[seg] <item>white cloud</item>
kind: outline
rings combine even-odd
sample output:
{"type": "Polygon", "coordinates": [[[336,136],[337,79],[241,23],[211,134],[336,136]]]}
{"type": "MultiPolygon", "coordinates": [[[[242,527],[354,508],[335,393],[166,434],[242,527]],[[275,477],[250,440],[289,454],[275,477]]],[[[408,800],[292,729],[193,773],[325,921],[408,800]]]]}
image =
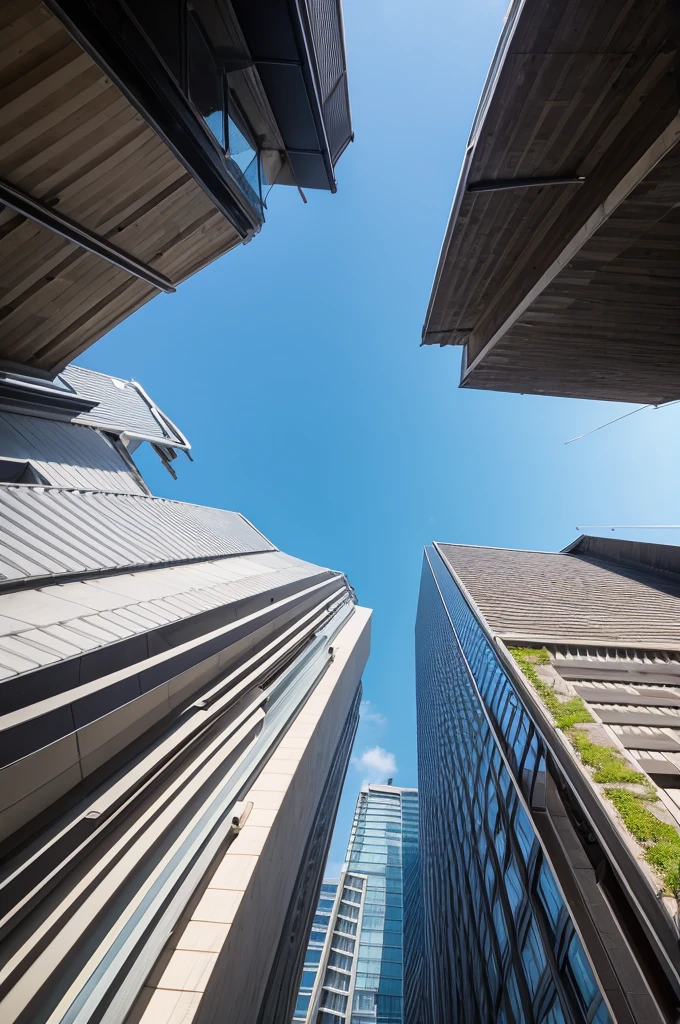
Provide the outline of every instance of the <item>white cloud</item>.
{"type": "Polygon", "coordinates": [[[343,868],[343,862],[339,861],[334,861],[328,860],[324,873],[324,880],[338,880],[343,868]]]}
{"type": "Polygon", "coordinates": [[[394,776],[398,772],[395,755],[378,745],[374,747],[365,749],[362,755],[352,759],[353,766],[365,775],[368,782],[383,782],[388,777],[394,776]]]}
{"type": "Polygon", "coordinates": [[[360,710],[362,724],[368,725],[381,730],[388,724],[385,715],[375,709],[373,702],[369,700],[362,700],[360,710]]]}

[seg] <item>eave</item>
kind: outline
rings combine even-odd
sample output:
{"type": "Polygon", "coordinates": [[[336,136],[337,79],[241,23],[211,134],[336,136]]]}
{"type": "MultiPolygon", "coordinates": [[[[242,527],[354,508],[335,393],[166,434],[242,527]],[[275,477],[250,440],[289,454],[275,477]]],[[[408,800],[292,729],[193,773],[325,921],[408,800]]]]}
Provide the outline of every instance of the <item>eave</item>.
{"type": "Polygon", "coordinates": [[[423,344],[464,345],[461,386],[476,388],[659,403],[678,395],[680,383],[680,271],[672,255],[677,244],[677,207],[680,200],[680,117],[676,77],[677,35],[669,11],[648,0],[600,4],[525,1],[513,3],[471,134],[435,278],[423,332],[423,344]]]}

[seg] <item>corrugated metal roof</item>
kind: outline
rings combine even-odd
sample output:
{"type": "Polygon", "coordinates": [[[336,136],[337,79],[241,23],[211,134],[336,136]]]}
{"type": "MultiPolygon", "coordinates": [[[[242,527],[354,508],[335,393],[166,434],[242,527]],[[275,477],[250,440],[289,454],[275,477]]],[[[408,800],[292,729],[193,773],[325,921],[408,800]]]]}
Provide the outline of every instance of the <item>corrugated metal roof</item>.
{"type": "Polygon", "coordinates": [[[84,574],[186,561],[197,561],[233,555],[276,550],[274,546],[238,513],[142,495],[106,493],[19,485],[0,485],[0,573],[5,581],[12,582],[71,574],[84,574]]]}
{"type": "Polygon", "coordinates": [[[89,412],[75,416],[75,422],[93,425],[116,433],[127,432],[141,436],[148,440],[180,448],[190,448],[187,440],[164,414],[160,411],[138,383],[70,364],[60,375],[81,397],[99,403],[89,412]]]}
{"type": "Polygon", "coordinates": [[[680,649],[680,585],[663,574],[581,558],[574,554],[542,552],[441,544],[439,550],[457,574],[494,632],[507,639],[543,642],[608,644],[637,647],[680,649]]]}
{"type": "Polygon", "coordinates": [[[318,575],[322,568],[273,550],[265,555],[248,555],[76,581],[0,595],[0,680],[73,657],[168,623],[300,580],[318,575]]]}
{"type": "Polygon", "coordinates": [[[123,457],[103,435],[93,428],[63,421],[44,419],[40,417],[0,412],[0,456],[12,459],[30,460],[49,483],[60,487],[146,494],[138,477],[128,466],[123,457]]]}

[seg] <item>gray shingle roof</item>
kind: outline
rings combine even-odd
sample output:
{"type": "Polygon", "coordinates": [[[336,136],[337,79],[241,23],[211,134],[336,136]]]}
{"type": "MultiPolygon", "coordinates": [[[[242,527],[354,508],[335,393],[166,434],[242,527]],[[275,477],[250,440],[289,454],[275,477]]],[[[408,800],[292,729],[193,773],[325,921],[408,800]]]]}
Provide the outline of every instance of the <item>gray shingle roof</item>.
{"type": "Polygon", "coordinates": [[[190,448],[186,439],[165,415],[160,411],[137,383],[70,364],[60,375],[75,391],[79,396],[98,403],[90,412],[80,414],[75,417],[75,422],[96,426],[115,433],[126,432],[136,434],[150,441],[175,447],[190,448]]]}
{"type": "Polygon", "coordinates": [[[492,630],[505,639],[544,642],[616,644],[638,647],[680,648],[680,584],[667,575],[648,569],[606,562],[574,553],[558,553],[440,544],[438,548],[470,594],[492,630]]]}

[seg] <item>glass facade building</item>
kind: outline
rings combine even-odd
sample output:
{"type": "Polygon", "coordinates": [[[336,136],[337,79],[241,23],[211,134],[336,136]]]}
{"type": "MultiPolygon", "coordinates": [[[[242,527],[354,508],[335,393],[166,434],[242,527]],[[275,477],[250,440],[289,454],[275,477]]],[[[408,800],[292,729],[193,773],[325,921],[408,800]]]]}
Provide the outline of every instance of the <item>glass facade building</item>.
{"type": "Polygon", "coordinates": [[[423,874],[426,1024],[529,1024],[605,1024],[614,1020],[578,932],[568,904],[540,838],[534,814],[544,804],[547,750],[503,663],[436,548],[426,548],[416,630],[418,743],[423,874]]]}
{"type": "Polygon", "coordinates": [[[293,1018],[294,1024],[306,1021],[312,994],[320,969],[322,955],[328,937],[332,913],[340,882],[324,880],[321,887],[321,891],[316,910],[305,956],[301,981],[293,1018]]]}
{"type": "Polygon", "coordinates": [[[417,790],[390,786],[368,785],[359,793],[341,883],[324,883],[308,948],[294,1021],[318,1024],[420,1024],[421,918],[417,790]]]}

